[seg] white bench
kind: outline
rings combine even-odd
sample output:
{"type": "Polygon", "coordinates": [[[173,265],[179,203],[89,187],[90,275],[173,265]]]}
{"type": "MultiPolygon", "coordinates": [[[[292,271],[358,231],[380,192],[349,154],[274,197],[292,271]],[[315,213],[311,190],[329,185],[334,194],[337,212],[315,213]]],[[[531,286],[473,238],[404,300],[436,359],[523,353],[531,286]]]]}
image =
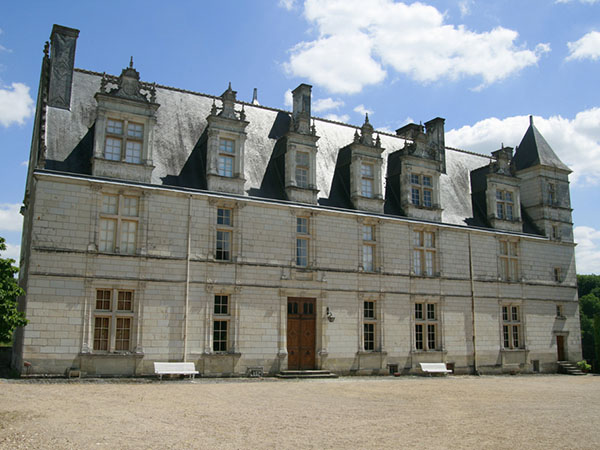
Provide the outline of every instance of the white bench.
{"type": "Polygon", "coordinates": [[[190,375],[191,378],[194,378],[199,372],[195,370],[195,364],[192,362],[154,362],[154,370],[161,380],[163,375],[170,375],[174,374],[185,375],[190,375]]]}
{"type": "Polygon", "coordinates": [[[422,372],[430,374],[434,373],[439,374],[445,374],[452,373],[452,370],[448,370],[445,363],[419,363],[422,372]]]}

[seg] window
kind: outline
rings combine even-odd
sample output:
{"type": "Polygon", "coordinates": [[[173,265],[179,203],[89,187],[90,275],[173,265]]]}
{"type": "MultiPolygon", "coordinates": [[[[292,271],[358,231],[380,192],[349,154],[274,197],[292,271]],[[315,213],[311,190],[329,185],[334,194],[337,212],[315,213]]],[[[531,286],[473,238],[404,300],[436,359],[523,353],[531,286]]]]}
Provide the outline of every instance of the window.
{"type": "Polygon", "coordinates": [[[515,349],[522,348],[521,330],[520,309],[519,305],[502,305],[502,321],[503,347],[506,349],[515,349]]]}
{"type": "Polygon", "coordinates": [[[224,352],[228,351],[228,338],[230,319],[230,314],[229,295],[214,295],[214,309],[213,313],[214,317],[213,324],[213,352],[224,352]]]}
{"type": "Polygon", "coordinates": [[[558,225],[552,225],[552,239],[553,239],[557,240],[560,239],[560,229],[558,225]]]}
{"type": "Polygon", "coordinates": [[[559,318],[564,318],[563,310],[563,306],[561,305],[556,305],[556,317],[559,318]]]}
{"type": "Polygon", "coordinates": [[[508,191],[496,190],[496,203],[497,215],[498,219],[509,220],[514,220],[513,210],[514,212],[514,202],[513,193],[508,191]]]}
{"type": "Polygon", "coordinates": [[[435,233],[430,231],[414,230],[413,233],[413,271],[415,275],[426,276],[434,276],[436,272],[435,257],[436,252],[435,243],[435,233]]]}
{"type": "Polygon", "coordinates": [[[556,194],[556,188],[554,183],[548,183],[547,188],[547,201],[548,205],[555,205],[557,201],[556,194]]]}
{"type": "Polygon", "coordinates": [[[371,225],[363,225],[362,236],[363,241],[362,250],[362,267],[364,271],[373,272],[375,269],[376,245],[375,233],[376,231],[375,226],[371,225]]]}
{"type": "Polygon", "coordinates": [[[363,197],[372,198],[374,195],[374,168],[373,164],[363,163],[361,165],[361,194],[363,197]]]}
{"type": "Polygon", "coordinates": [[[518,281],[518,242],[507,240],[499,240],[500,250],[499,262],[500,264],[500,279],[507,281],[518,281]]]}
{"type": "Polygon", "coordinates": [[[411,187],[411,203],[416,206],[433,207],[433,181],[432,177],[427,175],[412,174],[410,175],[411,187]]]}
{"type": "Polygon", "coordinates": [[[296,152],[296,170],[295,168],[296,185],[301,188],[309,188],[309,154],[306,152],[296,152]]]}
{"type": "Polygon", "coordinates": [[[114,194],[103,194],[100,218],[99,251],[104,252],[110,252],[126,254],[135,254],[136,250],[139,209],[139,197],[114,194]]]}
{"type": "Polygon", "coordinates": [[[554,279],[555,282],[561,282],[562,279],[561,274],[561,268],[559,267],[555,267],[553,271],[554,279]]]}
{"type": "Polygon", "coordinates": [[[102,289],[96,289],[96,296],[94,313],[93,350],[103,352],[131,352],[133,319],[133,291],[124,290],[102,289]],[[116,301],[114,301],[114,294],[116,292],[116,301]]]}
{"type": "Polygon", "coordinates": [[[215,259],[223,261],[231,261],[232,253],[231,254],[233,227],[233,210],[229,208],[217,208],[217,219],[216,242],[216,246],[215,259]]]}
{"type": "Polygon", "coordinates": [[[309,219],[306,217],[296,217],[296,265],[302,267],[308,267],[309,247],[310,238],[309,231],[309,219]]]}
{"type": "Polygon", "coordinates": [[[376,326],[377,322],[376,311],[376,301],[363,301],[363,318],[364,322],[363,325],[364,329],[363,338],[363,346],[365,351],[374,351],[376,348],[376,326]]]}
{"type": "Polygon", "coordinates": [[[235,145],[235,141],[230,139],[219,138],[219,149],[218,164],[217,171],[218,175],[226,177],[233,177],[234,173],[235,145]]]}
{"type": "Polygon", "coordinates": [[[104,158],[108,160],[119,161],[123,161],[137,164],[141,163],[144,132],[144,125],[126,120],[119,120],[107,118],[104,158]]]}
{"type": "Polygon", "coordinates": [[[438,337],[437,333],[438,329],[438,318],[437,303],[415,303],[415,313],[414,317],[415,321],[415,349],[421,351],[437,350],[438,346],[438,337]]]}

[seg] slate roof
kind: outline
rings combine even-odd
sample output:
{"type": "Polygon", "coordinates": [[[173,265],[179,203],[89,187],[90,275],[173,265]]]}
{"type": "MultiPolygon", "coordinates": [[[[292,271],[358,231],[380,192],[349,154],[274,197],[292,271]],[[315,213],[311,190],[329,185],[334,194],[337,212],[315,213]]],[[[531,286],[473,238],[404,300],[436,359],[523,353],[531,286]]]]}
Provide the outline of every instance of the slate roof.
{"type": "Polygon", "coordinates": [[[530,115],[530,125],[515,153],[513,160],[517,171],[538,165],[555,168],[566,171],[570,173],[571,171],[558,157],[535,126],[530,115]]]}
{"type": "MultiPolygon", "coordinates": [[[[220,104],[219,97],[165,86],[156,85],[156,101],[160,106],[157,111],[154,135],[152,184],[205,189],[205,185],[199,175],[203,164],[201,148],[209,114],[214,99],[220,104]]],[[[74,70],[70,111],[47,106],[46,117],[46,169],[90,175],[94,128],[97,104],[94,95],[99,91],[102,74],[78,69],[74,70]]],[[[288,128],[291,112],[238,101],[235,108],[240,110],[243,103],[248,123],[245,150],[245,195],[265,198],[282,199],[283,191],[277,166],[270,162],[280,149],[277,144],[288,128]]],[[[489,164],[491,157],[447,147],[446,154],[447,173],[441,175],[440,183],[441,187],[442,222],[459,225],[486,225],[477,223],[473,217],[469,175],[472,170],[489,164]]],[[[353,141],[354,132],[361,127],[315,118],[316,131],[318,136],[317,181],[319,204],[325,207],[350,208],[346,198],[336,195],[334,174],[338,152],[353,141]]],[[[387,154],[404,147],[405,139],[388,133],[380,132],[381,142],[384,149],[382,174],[386,174],[387,154]]],[[[397,215],[399,211],[386,203],[386,213],[397,215]]]]}

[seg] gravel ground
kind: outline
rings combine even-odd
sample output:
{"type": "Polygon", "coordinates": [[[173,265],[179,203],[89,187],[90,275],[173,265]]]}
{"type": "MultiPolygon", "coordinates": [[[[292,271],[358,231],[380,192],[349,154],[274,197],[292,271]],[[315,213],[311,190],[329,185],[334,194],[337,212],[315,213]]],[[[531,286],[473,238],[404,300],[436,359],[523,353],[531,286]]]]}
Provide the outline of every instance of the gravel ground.
{"type": "Polygon", "coordinates": [[[511,448],[544,449],[553,448],[600,449],[600,376],[537,375],[533,376],[483,376],[348,378],[333,380],[234,380],[156,381],[147,379],[131,380],[0,380],[0,448],[70,449],[189,448],[312,448],[316,449],[339,448],[511,448]]]}

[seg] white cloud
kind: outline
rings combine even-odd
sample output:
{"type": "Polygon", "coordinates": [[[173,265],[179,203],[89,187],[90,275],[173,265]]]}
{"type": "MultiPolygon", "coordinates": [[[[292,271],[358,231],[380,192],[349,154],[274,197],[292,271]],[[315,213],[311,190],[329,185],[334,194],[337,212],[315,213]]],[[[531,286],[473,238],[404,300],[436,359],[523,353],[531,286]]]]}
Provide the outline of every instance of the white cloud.
{"type": "Polygon", "coordinates": [[[470,14],[470,10],[473,3],[473,0],[460,0],[458,4],[461,16],[461,17],[465,17],[466,15],[470,14]]]}
{"type": "Polygon", "coordinates": [[[577,272],[579,274],[600,274],[600,230],[585,226],[578,226],[574,228],[574,234],[575,242],[578,244],[576,248],[577,272]]]}
{"type": "Polygon", "coordinates": [[[319,99],[313,102],[312,109],[314,112],[320,112],[332,109],[336,109],[342,106],[344,106],[344,102],[340,100],[334,100],[331,98],[327,98],[323,99],[319,99]]]}
{"type": "Polygon", "coordinates": [[[5,243],[6,245],[6,250],[2,252],[0,252],[0,257],[5,258],[10,258],[16,261],[17,265],[20,259],[20,252],[21,246],[17,244],[18,245],[14,245],[9,243],[5,243]]]}
{"type": "Polygon", "coordinates": [[[29,93],[29,87],[21,83],[12,83],[11,87],[0,87],[0,124],[7,127],[13,124],[24,124],[25,120],[33,115],[34,109],[34,103],[29,93]]]}
{"type": "Polygon", "coordinates": [[[454,80],[466,76],[481,77],[484,85],[496,82],[516,73],[528,66],[536,64],[542,54],[550,49],[546,43],[532,50],[514,45],[519,33],[500,27],[481,33],[469,31],[462,25],[444,24],[444,15],[435,8],[418,2],[409,5],[391,0],[372,0],[366,8],[363,0],[305,0],[304,16],[318,30],[318,37],[314,41],[301,42],[291,49],[291,55],[284,67],[289,74],[306,78],[332,92],[341,93],[358,93],[364,86],[381,82],[387,74],[386,69],[390,68],[421,83],[428,83],[444,78],[454,80]]]}
{"type": "Polygon", "coordinates": [[[279,0],[279,6],[286,9],[286,10],[291,11],[295,6],[295,0],[279,0]]]}
{"type": "Polygon", "coordinates": [[[566,60],[578,60],[587,59],[596,60],[600,59],[600,32],[593,31],[584,35],[583,37],[576,41],[567,43],[570,52],[566,60]]]}
{"type": "Polygon", "coordinates": [[[22,164],[20,164],[21,166],[28,167],[28,165],[29,161],[27,160],[24,161],[20,163],[22,164]]]}
{"type": "Polygon", "coordinates": [[[346,114],[340,115],[333,114],[329,114],[324,117],[324,118],[330,120],[339,122],[346,123],[349,121],[350,117],[346,114]]]}
{"type": "Polygon", "coordinates": [[[22,226],[22,217],[20,213],[20,209],[21,205],[19,204],[2,203],[0,206],[0,231],[20,231],[22,226]]]}
{"type": "Polygon", "coordinates": [[[363,104],[359,104],[361,105],[357,105],[353,110],[353,111],[358,113],[364,116],[365,114],[369,114],[372,115],[373,113],[373,111],[366,108],[365,108],[363,104]]]}
{"type": "MultiPolygon", "coordinates": [[[[573,120],[557,116],[553,116],[548,118],[534,117],[534,123],[549,144],[562,161],[574,171],[570,177],[572,183],[600,185],[600,108],[593,108],[578,113],[573,120]]],[[[507,146],[516,147],[520,142],[529,124],[528,116],[515,116],[502,119],[494,118],[485,119],[471,126],[465,126],[456,130],[451,130],[446,133],[446,145],[486,154],[499,149],[502,143],[507,146]]]]}
{"type": "Polygon", "coordinates": [[[293,104],[293,95],[291,89],[289,89],[285,91],[284,96],[284,106],[287,108],[291,108],[293,104]]]}

